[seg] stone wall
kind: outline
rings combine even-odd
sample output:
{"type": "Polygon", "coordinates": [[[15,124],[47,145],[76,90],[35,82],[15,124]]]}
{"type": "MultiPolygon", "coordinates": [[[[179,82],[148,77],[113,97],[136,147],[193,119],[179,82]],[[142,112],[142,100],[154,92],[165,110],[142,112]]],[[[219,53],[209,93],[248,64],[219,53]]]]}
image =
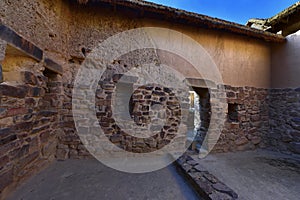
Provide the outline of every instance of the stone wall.
{"type": "MultiPolygon", "coordinates": [[[[221,152],[238,151],[253,150],[259,148],[264,148],[269,146],[268,138],[269,130],[269,112],[268,89],[255,88],[251,87],[237,87],[225,86],[227,96],[225,100],[228,105],[228,109],[226,115],[216,115],[218,117],[226,117],[224,126],[219,139],[212,152],[221,152]],[[232,112],[236,112],[234,119],[231,118],[232,112]],[[230,110],[232,106],[234,109],[230,110]]],[[[123,145],[127,144],[129,149],[144,152],[149,146],[154,145],[152,148],[157,148],[157,141],[137,142],[128,142],[124,135],[119,131],[114,130],[114,120],[111,111],[111,103],[112,94],[116,92],[115,83],[111,82],[104,85],[97,90],[96,97],[97,116],[100,123],[110,136],[110,140],[117,145],[123,145]],[[132,146],[133,143],[141,146],[132,146]]],[[[85,157],[89,155],[82,144],[77,134],[70,110],[63,109],[70,114],[63,117],[62,126],[64,130],[64,134],[61,138],[58,148],[58,157],[64,159],[70,157],[72,158],[85,157]],[[60,156],[63,151],[63,157],[60,156]]],[[[144,106],[134,107],[133,112],[125,122],[132,121],[139,123],[140,120],[146,124],[151,119],[155,119],[157,117],[149,116],[150,100],[151,95],[146,95],[150,92],[146,89],[152,89],[156,87],[134,87],[132,83],[132,91],[127,91],[133,94],[133,97],[141,98],[144,106]],[[146,113],[144,117],[143,113],[146,113]]],[[[212,109],[209,102],[214,102],[215,107],[213,111],[219,113],[220,109],[216,102],[219,98],[214,95],[210,96],[207,89],[195,88],[195,92],[203,91],[200,95],[201,113],[201,126],[199,133],[203,141],[209,127],[209,123],[212,109]]],[[[72,86],[68,83],[68,87],[65,88],[65,92],[68,91],[69,100],[64,105],[71,107],[71,90],[72,86]]],[[[213,135],[220,129],[214,129],[215,124],[211,124],[211,134],[213,135]]],[[[127,107],[128,113],[130,109],[130,105],[125,103],[122,107],[127,107]]],[[[215,94],[218,89],[210,90],[215,94]]],[[[219,118],[219,122],[221,123],[223,119],[219,118]]],[[[135,98],[131,100],[137,101],[135,98]]]]}
{"type": "MultiPolygon", "coordinates": [[[[174,92],[171,88],[163,87],[159,85],[152,84],[140,86],[135,86],[137,87],[132,94],[130,102],[126,103],[121,101],[125,107],[130,107],[128,115],[130,114],[128,119],[122,119],[116,115],[124,115],[124,110],[116,111],[116,107],[112,108],[113,104],[109,103],[112,97],[110,96],[113,92],[113,84],[109,83],[104,83],[101,88],[105,88],[103,93],[106,93],[106,97],[102,99],[98,97],[99,101],[95,104],[101,108],[97,112],[100,125],[111,142],[123,149],[130,152],[139,153],[143,153],[152,152],[162,148],[170,143],[180,131],[179,126],[180,123],[184,123],[182,117],[181,112],[184,112],[184,109],[179,102],[174,92]],[[112,110],[113,108],[116,112],[113,117],[112,110]],[[117,125],[116,122],[117,120],[113,118],[115,117],[119,118],[117,125]]],[[[184,132],[180,134],[185,134],[184,132]]]]}
{"type": "MultiPolygon", "coordinates": [[[[264,89],[249,87],[236,87],[226,86],[227,100],[228,105],[233,105],[237,110],[228,110],[226,117],[224,128],[218,141],[212,152],[223,152],[236,151],[253,150],[259,148],[264,148],[269,146],[268,138],[269,130],[269,111],[268,90],[264,89]],[[236,112],[237,118],[233,120],[230,118],[231,112],[236,112]]],[[[113,143],[121,145],[128,144],[132,151],[132,144],[127,142],[123,135],[114,131],[112,127],[113,123],[110,125],[106,122],[115,122],[112,118],[111,113],[107,118],[108,110],[105,108],[109,105],[107,103],[112,99],[106,99],[107,95],[103,95],[102,92],[106,92],[100,89],[96,95],[97,101],[97,106],[99,110],[97,114],[100,124],[105,125],[105,130],[110,130],[106,134],[118,133],[112,136],[111,140],[113,143]]],[[[209,94],[203,93],[201,102],[202,109],[201,113],[202,117],[200,133],[205,136],[208,126],[211,109],[207,101],[204,97],[209,94]],[[206,120],[202,116],[207,116],[206,120]]],[[[79,138],[77,138],[73,128],[69,128],[72,134],[65,134],[70,145],[72,143],[76,143],[77,147],[73,149],[74,154],[70,154],[70,157],[79,157],[77,155],[81,154],[84,148],[80,142],[79,138]]],[[[134,114],[140,114],[145,112],[149,112],[149,105],[139,107],[141,109],[136,109],[134,114]]],[[[149,141],[145,142],[139,143],[140,147],[136,148],[143,152],[150,144],[149,141]],[[143,151],[142,147],[146,147],[143,151]]],[[[142,94],[141,88],[136,88],[137,90],[132,90],[132,92],[135,96],[144,100],[143,95],[140,98],[137,93],[142,94]]],[[[114,86],[110,87],[105,87],[106,89],[113,90],[114,86]]],[[[67,151],[68,147],[64,145],[65,151],[67,151]]],[[[152,141],[151,144],[156,144],[156,141],[152,141]]],[[[140,117],[146,117],[150,119],[148,115],[140,117]]],[[[144,91],[145,95],[150,92],[144,91]]],[[[139,118],[134,118],[138,121],[139,118]]],[[[123,106],[130,106],[126,104],[123,106]]],[[[112,92],[107,92],[109,94],[112,92]]]]}
{"type": "Polygon", "coordinates": [[[300,89],[299,88],[295,89],[271,89],[269,99],[269,107],[270,127],[269,132],[266,139],[268,145],[272,150],[279,151],[286,153],[293,153],[300,154],[300,89]]]}
{"type": "Polygon", "coordinates": [[[75,76],[81,62],[81,61],[70,59],[66,65],[64,65],[64,73],[62,76],[62,84],[63,92],[64,96],[60,113],[60,122],[62,134],[58,136],[59,143],[58,144],[56,154],[57,159],[62,160],[69,158],[83,158],[90,157],[90,155],[82,144],[78,135],[73,118],[72,107],[72,95],[74,83],[75,76]]]}
{"type": "Polygon", "coordinates": [[[23,71],[19,74],[24,84],[12,85],[6,83],[0,84],[0,100],[1,104],[0,113],[0,143],[1,161],[0,187],[1,195],[3,195],[7,186],[11,186],[36,171],[40,170],[40,168],[54,159],[55,152],[57,144],[57,138],[59,123],[58,109],[60,106],[59,93],[60,95],[60,79],[59,75],[53,75],[38,73],[33,73],[29,71],[23,71]]]}
{"type": "Polygon", "coordinates": [[[253,150],[257,148],[265,147],[265,143],[267,142],[265,137],[268,133],[269,129],[268,104],[268,90],[264,89],[249,87],[239,87],[225,86],[227,95],[228,108],[227,119],[224,128],[217,144],[214,148],[215,152],[241,151],[248,150],[253,150]]]}
{"type": "MultiPolygon", "coordinates": [[[[180,120],[181,114],[187,108],[183,108],[178,103],[172,88],[164,87],[160,85],[146,85],[142,84],[137,81],[138,77],[142,78],[143,74],[133,76],[121,75],[135,66],[137,70],[141,63],[151,63],[150,61],[157,60],[155,54],[151,49],[138,52],[132,52],[128,55],[111,64],[104,73],[102,78],[98,80],[99,84],[94,97],[96,100],[95,104],[96,114],[101,128],[112,143],[121,148],[131,152],[151,152],[155,150],[160,149],[167,144],[172,139],[179,128],[178,124],[183,121],[180,120]],[[142,135],[148,131],[156,133],[150,137],[138,138],[129,134],[138,134],[136,131],[142,135]],[[127,113],[128,116],[121,116],[127,113]],[[165,120],[165,124],[160,124],[165,120]],[[136,59],[130,59],[132,56],[136,59]],[[117,98],[118,102],[114,103],[117,98]],[[152,127],[148,127],[151,123],[152,127]]],[[[70,61],[68,68],[63,76],[69,77],[63,80],[63,84],[65,97],[61,114],[61,123],[64,133],[59,138],[59,143],[56,156],[60,159],[90,157],[90,155],[82,144],[78,136],[73,119],[72,106],[72,92],[74,85],[74,81],[79,65],[83,66],[86,64],[74,59],[70,61]]],[[[155,73],[164,73],[171,79],[169,74],[156,66],[155,73]]],[[[182,100],[188,101],[188,90],[185,99],[182,100]]],[[[162,81],[170,83],[171,81],[166,79],[162,81]]],[[[189,107],[187,101],[185,107],[189,107]]]]}
{"type": "Polygon", "coordinates": [[[54,160],[57,143],[57,137],[60,133],[59,115],[61,104],[62,95],[61,84],[61,77],[58,73],[62,74],[61,66],[56,63],[52,60],[44,56],[44,52],[38,47],[33,44],[5,25],[0,24],[1,33],[0,38],[1,47],[0,54],[2,77],[0,84],[0,140],[0,200],[22,180],[31,175],[54,160]]]}

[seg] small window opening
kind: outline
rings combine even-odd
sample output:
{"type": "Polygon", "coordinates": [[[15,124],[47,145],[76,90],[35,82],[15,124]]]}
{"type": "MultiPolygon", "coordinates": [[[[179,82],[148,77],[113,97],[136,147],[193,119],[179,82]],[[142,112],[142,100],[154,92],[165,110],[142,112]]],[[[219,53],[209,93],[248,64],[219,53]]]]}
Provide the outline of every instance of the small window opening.
{"type": "Polygon", "coordinates": [[[117,104],[115,105],[115,109],[117,113],[119,113],[120,118],[126,120],[131,120],[131,116],[133,111],[133,101],[131,97],[131,96],[133,92],[133,84],[129,83],[118,83],[116,86],[116,98],[117,104]]]}
{"type": "Polygon", "coordinates": [[[57,73],[54,72],[46,68],[43,72],[43,75],[49,79],[54,80],[57,78],[57,73]]]}
{"type": "Polygon", "coordinates": [[[238,122],[238,104],[233,103],[229,103],[228,106],[228,120],[231,122],[238,122]]]}

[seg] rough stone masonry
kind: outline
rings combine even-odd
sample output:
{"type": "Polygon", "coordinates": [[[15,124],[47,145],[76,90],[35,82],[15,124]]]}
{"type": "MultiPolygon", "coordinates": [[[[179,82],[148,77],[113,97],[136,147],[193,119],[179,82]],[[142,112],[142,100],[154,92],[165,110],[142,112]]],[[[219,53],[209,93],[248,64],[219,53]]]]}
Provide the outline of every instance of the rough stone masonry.
{"type": "MultiPolygon", "coordinates": [[[[72,111],[72,92],[77,71],[86,58],[87,54],[100,42],[117,33],[135,28],[152,26],[170,28],[184,33],[202,45],[218,66],[225,84],[218,83],[212,88],[202,84],[190,84],[202,99],[201,125],[198,131],[202,137],[207,134],[208,128],[212,128],[211,136],[219,131],[222,118],[221,108],[228,107],[224,129],[213,151],[222,152],[252,150],[258,148],[269,148],[291,154],[300,153],[300,133],[299,84],[271,89],[271,77],[275,62],[271,62],[275,43],[282,51],[286,45],[284,37],[201,15],[193,14],[140,1],[99,1],[91,2],[86,5],[80,5],[75,1],[56,0],[52,1],[42,0],[0,1],[0,17],[1,21],[0,36],[0,189],[1,199],[24,179],[41,169],[54,159],[83,158],[91,156],[80,140],[74,123],[72,111]],[[221,122],[208,126],[212,111],[217,113],[214,120],[221,122]],[[225,86],[226,96],[219,96],[221,86],[225,86]],[[201,90],[210,91],[204,95],[200,93],[201,90]]],[[[142,67],[140,62],[151,61],[159,62],[160,57],[156,51],[150,51],[150,53],[132,52],[136,63],[125,57],[111,63],[111,71],[116,70],[110,80],[102,80],[95,95],[98,120],[111,142],[126,150],[134,152],[148,152],[160,148],[171,140],[180,122],[177,116],[188,109],[188,95],[184,100],[186,107],[180,108],[176,99],[169,89],[158,85],[135,85],[130,81],[133,96],[124,96],[133,103],[128,109],[133,117],[133,121],[141,125],[148,123],[150,119],[160,119],[166,116],[157,109],[151,112],[151,108],[155,105],[167,108],[168,122],[154,137],[141,140],[122,133],[116,126],[112,117],[110,102],[113,94],[118,89],[115,85],[120,74],[116,65],[142,67]]],[[[183,62],[179,62],[174,66],[185,78],[203,81],[191,66],[183,62]]],[[[217,138],[210,138],[212,142],[217,138]]]]}

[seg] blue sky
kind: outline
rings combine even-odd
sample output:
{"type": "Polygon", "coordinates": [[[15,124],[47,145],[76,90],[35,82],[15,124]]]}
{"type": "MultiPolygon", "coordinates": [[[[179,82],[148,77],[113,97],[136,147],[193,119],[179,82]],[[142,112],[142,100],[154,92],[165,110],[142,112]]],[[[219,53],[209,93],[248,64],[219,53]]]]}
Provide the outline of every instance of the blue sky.
{"type": "Polygon", "coordinates": [[[146,0],[148,1],[169,6],[173,7],[214,17],[242,24],[244,24],[251,18],[268,18],[273,16],[288,7],[300,0],[146,0]]]}

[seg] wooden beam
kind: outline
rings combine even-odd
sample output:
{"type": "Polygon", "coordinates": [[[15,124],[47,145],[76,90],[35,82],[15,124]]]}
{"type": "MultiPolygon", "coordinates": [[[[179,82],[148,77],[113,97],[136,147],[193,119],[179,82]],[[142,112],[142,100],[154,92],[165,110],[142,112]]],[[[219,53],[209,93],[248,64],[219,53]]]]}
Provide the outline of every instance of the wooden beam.
{"type": "Polygon", "coordinates": [[[0,24],[0,39],[4,40],[9,45],[24,53],[30,57],[38,61],[42,61],[43,57],[43,51],[32,43],[28,41],[14,31],[8,27],[2,24],[0,24]]]}

